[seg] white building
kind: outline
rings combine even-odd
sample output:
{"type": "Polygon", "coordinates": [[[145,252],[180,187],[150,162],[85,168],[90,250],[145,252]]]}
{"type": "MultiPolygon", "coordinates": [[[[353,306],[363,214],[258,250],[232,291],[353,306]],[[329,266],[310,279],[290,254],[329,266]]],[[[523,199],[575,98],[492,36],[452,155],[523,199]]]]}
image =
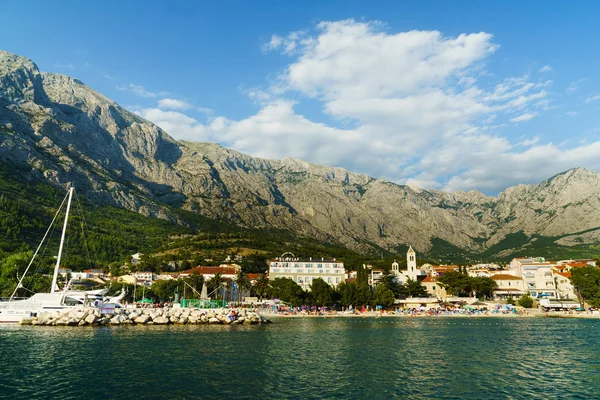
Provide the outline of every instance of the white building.
{"type": "Polygon", "coordinates": [[[577,297],[575,290],[570,280],[571,274],[570,272],[561,272],[553,270],[553,276],[556,288],[557,298],[560,299],[576,299],[577,297]]]}
{"type": "Polygon", "coordinates": [[[310,286],[314,279],[320,278],[333,287],[335,287],[345,280],[345,271],[343,262],[334,259],[328,260],[323,258],[319,259],[299,259],[289,252],[280,257],[269,261],[269,280],[273,280],[279,278],[289,278],[295,281],[304,290],[310,290],[310,286]]]}
{"type": "Polygon", "coordinates": [[[135,283],[137,284],[141,284],[149,287],[150,286],[152,285],[154,278],[154,274],[151,272],[135,272],[133,275],[136,281],[135,283]]]}
{"type": "Polygon", "coordinates": [[[426,289],[429,295],[436,298],[445,300],[447,296],[446,290],[442,287],[438,281],[439,277],[437,276],[427,276],[421,283],[426,289]]]}
{"type": "Polygon", "coordinates": [[[510,297],[517,298],[527,293],[525,289],[525,284],[524,280],[520,277],[513,275],[513,274],[502,273],[490,276],[496,282],[497,286],[493,293],[496,298],[506,299],[510,297]]]}
{"type": "Polygon", "coordinates": [[[556,263],[548,262],[542,257],[537,257],[533,258],[530,257],[526,258],[516,258],[511,261],[507,273],[522,278],[525,284],[525,289],[530,296],[534,298],[543,297],[557,298],[557,293],[556,286],[553,275],[553,269],[557,266],[556,263]]]}
{"type": "Polygon", "coordinates": [[[399,270],[399,265],[396,260],[392,264],[391,274],[393,274],[400,283],[404,283],[409,279],[416,281],[420,279],[418,278],[426,276],[426,273],[417,267],[416,253],[410,245],[407,254],[407,270],[399,270]]]}

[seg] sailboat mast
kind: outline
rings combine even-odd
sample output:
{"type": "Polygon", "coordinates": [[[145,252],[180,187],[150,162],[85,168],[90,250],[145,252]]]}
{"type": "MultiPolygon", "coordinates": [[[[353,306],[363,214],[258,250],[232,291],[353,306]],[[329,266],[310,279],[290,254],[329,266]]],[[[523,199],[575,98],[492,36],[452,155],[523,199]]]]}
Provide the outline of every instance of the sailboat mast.
{"type": "Polygon", "coordinates": [[[53,276],[51,288],[51,293],[54,293],[57,288],[57,280],[59,268],[61,260],[62,253],[65,237],[67,227],[68,219],[74,187],[69,188],[69,195],[63,227],[62,233],[59,250],[53,276]]]}

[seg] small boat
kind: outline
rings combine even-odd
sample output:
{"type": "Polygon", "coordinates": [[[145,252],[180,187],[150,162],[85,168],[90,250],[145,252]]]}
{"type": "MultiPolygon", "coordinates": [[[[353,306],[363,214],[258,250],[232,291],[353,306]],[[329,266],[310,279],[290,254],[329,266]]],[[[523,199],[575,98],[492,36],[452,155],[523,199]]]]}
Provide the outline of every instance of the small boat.
{"type": "Polygon", "coordinates": [[[46,312],[54,312],[78,306],[96,305],[107,302],[117,302],[125,296],[123,290],[119,296],[108,298],[104,297],[108,290],[105,289],[81,292],[67,289],[69,285],[65,285],[62,291],[59,290],[57,282],[59,268],[60,266],[67,225],[71,203],[74,191],[74,187],[71,186],[42,240],[29,263],[23,275],[20,279],[9,300],[5,301],[0,301],[0,323],[18,323],[24,318],[34,317],[46,312]],[[26,299],[16,299],[15,297],[19,288],[23,288],[22,283],[33,262],[65,203],[67,202],[65,217],[57,259],[54,270],[50,293],[37,293],[26,299]]]}

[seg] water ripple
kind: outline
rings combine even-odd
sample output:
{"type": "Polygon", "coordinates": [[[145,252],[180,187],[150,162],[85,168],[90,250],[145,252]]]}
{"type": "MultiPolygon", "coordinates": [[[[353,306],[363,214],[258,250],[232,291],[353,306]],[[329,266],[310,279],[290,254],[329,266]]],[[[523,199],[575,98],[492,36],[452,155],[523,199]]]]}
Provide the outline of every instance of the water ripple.
{"type": "Polygon", "coordinates": [[[61,328],[0,326],[0,399],[60,398],[65,399],[98,398],[138,399],[143,398],[172,399],[216,398],[239,399],[348,399],[408,398],[413,399],[549,399],[600,399],[600,321],[590,320],[472,318],[408,319],[392,318],[364,319],[360,318],[316,319],[280,319],[268,326],[153,326],[86,328],[61,328]]]}

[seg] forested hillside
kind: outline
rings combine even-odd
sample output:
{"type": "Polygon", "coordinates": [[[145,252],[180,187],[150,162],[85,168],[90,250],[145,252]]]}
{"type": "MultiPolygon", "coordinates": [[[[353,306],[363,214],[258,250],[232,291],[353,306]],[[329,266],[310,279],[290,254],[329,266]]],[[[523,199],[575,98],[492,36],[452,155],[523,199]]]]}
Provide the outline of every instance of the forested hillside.
{"type": "MultiPolygon", "coordinates": [[[[248,272],[263,272],[266,268],[266,260],[288,251],[307,257],[338,257],[352,267],[366,262],[388,267],[395,255],[383,252],[361,255],[340,245],[323,243],[313,239],[298,237],[289,232],[272,229],[258,229],[244,228],[180,210],[172,210],[188,225],[180,225],[111,206],[94,204],[76,193],[73,200],[65,247],[64,266],[76,270],[97,267],[105,268],[122,265],[129,260],[130,255],[139,252],[147,255],[140,267],[158,271],[186,268],[200,264],[217,264],[223,262],[226,256],[241,256],[241,263],[248,272]]],[[[30,170],[18,169],[5,163],[0,163],[0,259],[8,259],[11,254],[21,254],[33,251],[43,236],[66,193],[36,178],[30,170]]],[[[40,251],[41,261],[35,265],[39,272],[48,273],[52,267],[53,259],[57,252],[63,220],[61,215],[55,224],[49,239],[40,251]]],[[[24,264],[28,257],[18,256],[19,264],[24,264]]]]}

